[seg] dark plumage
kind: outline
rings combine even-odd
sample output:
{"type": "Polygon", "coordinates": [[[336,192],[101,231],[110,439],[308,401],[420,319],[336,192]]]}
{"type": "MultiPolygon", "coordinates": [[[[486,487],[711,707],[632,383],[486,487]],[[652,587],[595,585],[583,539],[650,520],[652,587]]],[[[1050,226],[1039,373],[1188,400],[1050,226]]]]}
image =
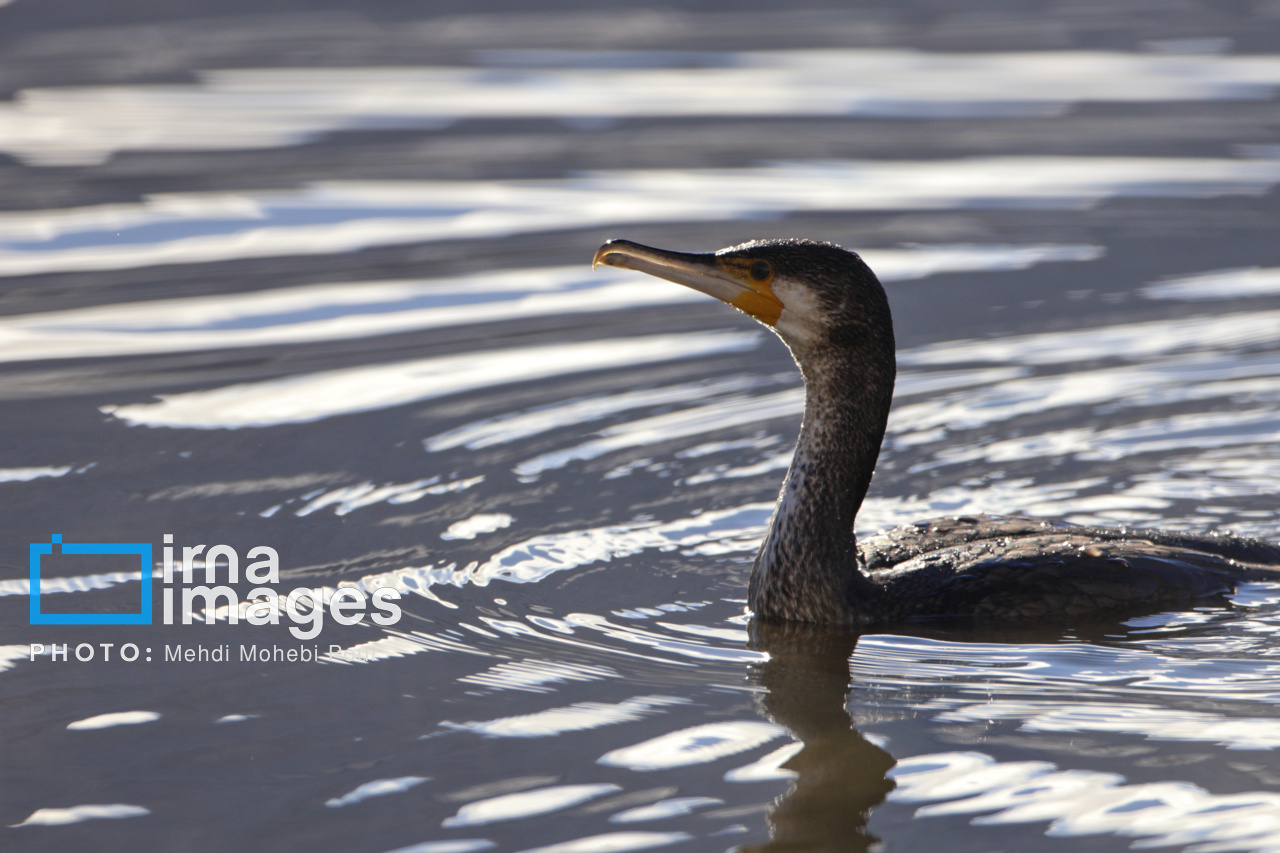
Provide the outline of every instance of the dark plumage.
{"type": "Polygon", "coordinates": [[[853,524],[872,477],[891,404],[896,368],[891,312],[879,280],[857,255],[833,244],[788,240],[751,242],[710,254],[675,253],[615,240],[598,249],[594,262],[637,270],[686,285],[731,304],[773,329],[789,347],[806,383],[806,405],[795,455],[752,571],[748,602],[758,618],[858,626],[880,621],[987,614],[1004,618],[1035,618],[1202,599],[1227,593],[1244,580],[1280,578],[1280,547],[1260,540],[1142,530],[1113,530],[1014,518],[948,518],[903,527],[857,542],[853,524]]]}

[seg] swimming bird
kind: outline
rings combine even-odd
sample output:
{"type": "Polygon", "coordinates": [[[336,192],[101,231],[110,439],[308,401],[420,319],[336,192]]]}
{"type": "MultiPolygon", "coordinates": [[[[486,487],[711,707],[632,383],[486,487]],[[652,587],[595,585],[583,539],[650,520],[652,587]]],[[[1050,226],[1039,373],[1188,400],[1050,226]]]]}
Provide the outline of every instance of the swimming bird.
{"type": "Polygon", "coordinates": [[[704,254],[666,251],[619,239],[601,245],[592,262],[642,272],[690,287],[735,307],[774,331],[788,347],[802,375],[806,390],[803,420],[793,458],[750,576],[748,602],[756,618],[858,627],[888,621],[983,616],[1008,619],[1074,616],[1120,608],[1134,610],[1221,596],[1247,580],[1280,580],[1280,547],[1259,539],[1138,529],[1111,529],[1012,517],[950,517],[906,525],[859,541],[854,532],[855,518],[871,482],[890,409],[896,373],[895,344],[889,303],[878,279],[858,255],[835,244],[792,239],[755,241],[704,254]]]}

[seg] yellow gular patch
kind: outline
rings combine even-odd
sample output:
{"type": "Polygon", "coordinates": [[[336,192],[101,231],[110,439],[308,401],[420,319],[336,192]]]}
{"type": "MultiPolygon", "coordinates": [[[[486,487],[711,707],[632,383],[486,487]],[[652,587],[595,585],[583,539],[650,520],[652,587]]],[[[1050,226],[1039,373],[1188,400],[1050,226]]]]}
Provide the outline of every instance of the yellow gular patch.
{"type": "Polygon", "coordinates": [[[768,268],[768,275],[762,279],[758,279],[752,275],[753,267],[758,261],[747,258],[726,258],[718,260],[722,269],[739,280],[749,289],[734,297],[729,304],[765,324],[775,326],[783,310],[783,305],[770,288],[773,277],[772,267],[768,268]]]}

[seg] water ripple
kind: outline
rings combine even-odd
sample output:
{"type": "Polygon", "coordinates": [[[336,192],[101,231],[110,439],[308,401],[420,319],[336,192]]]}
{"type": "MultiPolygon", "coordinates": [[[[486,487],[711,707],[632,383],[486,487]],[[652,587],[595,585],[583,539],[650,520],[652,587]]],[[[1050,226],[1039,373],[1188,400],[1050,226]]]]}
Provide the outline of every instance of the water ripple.
{"type": "Polygon", "coordinates": [[[118,819],[145,816],[151,814],[150,810],[141,806],[122,804],[82,805],[66,808],[42,808],[35,811],[21,823],[12,826],[16,827],[41,825],[48,826],[58,826],[98,819],[118,819]]]}
{"type": "Polygon", "coordinates": [[[124,725],[135,725],[154,721],[162,717],[159,713],[148,711],[129,711],[127,712],[116,712],[98,715],[70,723],[65,728],[76,731],[104,729],[124,725]]]}
{"type": "Polygon", "coordinates": [[[296,68],[202,70],[195,84],[25,89],[0,109],[0,149],[36,166],[100,164],[118,150],[218,150],[299,145],[338,129],[436,128],[463,118],[814,115],[951,117],[1053,115],[1074,100],[1125,102],[1266,99],[1280,81],[1280,60],[1267,56],[1168,55],[1094,51],[1044,51],[1013,53],[930,53],[896,48],[703,53],[697,67],[667,67],[677,56],[661,52],[489,52],[506,68],[524,62],[518,73],[495,74],[491,69],[458,67],[296,68]]]}
{"type": "Polygon", "coordinates": [[[597,835],[520,851],[519,853],[623,853],[629,851],[656,848],[693,839],[693,835],[683,832],[616,832],[597,835]]]}
{"type": "Polygon", "coordinates": [[[357,803],[370,798],[385,796],[391,794],[404,792],[424,782],[429,781],[429,777],[408,776],[395,778],[380,779],[365,783],[340,797],[328,799],[324,804],[330,808],[338,808],[357,803]]]}
{"type": "Polygon", "coordinates": [[[957,707],[939,714],[934,718],[941,722],[972,722],[989,723],[1000,720],[1020,721],[1020,732],[1107,732],[1137,735],[1152,740],[1210,743],[1237,750],[1269,750],[1280,747],[1280,719],[1231,717],[1224,714],[1182,710],[1158,706],[1118,702],[1022,702],[1001,700],[957,707]]]}
{"type": "Polygon", "coordinates": [[[890,773],[897,786],[888,799],[906,803],[929,802],[915,811],[918,817],[986,813],[971,822],[982,825],[1049,821],[1048,836],[1079,836],[1105,833],[1139,838],[1134,847],[1186,846],[1197,853],[1224,851],[1273,851],[1280,848],[1280,796],[1266,791],[1216,795],[1186,781],[1127,784],[1118,774],[1079,770],[1060,770],[1048,762],[999,762],[983,753],[943,753],[902,759],[890,773]]]}
{"type": "Polygon", "coordinates": [[[866,635],[860,638],[850,665],[856,680],[870,684],[926,686],[936,690],[945,685],[959,694],[988,694],[996,688],[1012,695],[1038,694],[1059,697],[1078,697],[1081,691],[1102,695],[1181,695],[1280,703],[1280,662],[1272,658],[1179,656],[1135,646],[1115,647],[1079,643],[1029,644],[966,643],[889,635],[866,635]]]}
{"type": "Polygon", "coordinates": [[[1280,268],[1250,268],[1222,270],[1172,278],[1143,287],[1138,293],[1149,299],[1192,301],[1224,300],[1242,298],[1272,296],[1280,293],[1280,268]]]}
{"type": "Polygon", "coordinates": [[[653,713],[666,706],[688,704],[690,700],[684,698],[667,696],[642,696],[628,699],[616,704],[582,702],[561,708],[555,708],[533,713],[478,722],[454,723],[444,720],[439,724],[446,728],[470,731],[489,737],[507,737],[524,738],[552,736],[567,732],[585,730],[632,721],[653,713]]]}
{"type": "MultiPolygon", "coordinates": [[[[328,182],[292,190],[151,197],[141,203],[0,214],[0,276],[135,268],[165,264],[201,264],[243,259],[347,253],[374,247],[632,224],[756,219],[796,212],[977,209],[988,208],[1085,209],[1111,198],[1203,198],[1263,195],[1280,180],[1280,161],[1269,159],[1011,156],[933,161],[797,161],[734,169],[636,169],[524,181],[328,182]]],[[[1089,261],[1102,254],[1098,246],[959,248],[919,256],[909,278],[947,269],[1016,269],[1042,261],[1089,261]]],[[[647,294],[632,287],[625,298],[663,302],[691,297],[647,294]]],[[[346,327],[387,323],[366,317],[344,320],[346,327]]],[[[228,336],[253,337],[252,329],[228,336]]]]}
{"type": "Polygon", "coordinates": [[[599,764],[622,767],[635,771],[651,771],[711,762],[758,747],[786,733],[786,729],[773,724],[757,721],[734,721],[699,725],[666,734],[634,745],[613,750],[598,759],[599,764]]]}
{"type": "Polygon", "coordinates": [[[411,403],[482,388],[586,371],[740,351],[757,346],[758,333],[706,332],[675,336],[652,336],[616,340],[517,348],[330,371],[180,394],[160,395],[160,402],[102,407],[103,411],[128,423],[159,427],[207,429],[233,429],[310,422],[332,417],[411,403]]]}
{"type": "Polygon", "coordinates": [[[555,786],[501,796],[469,803],[460,808],[456,815],[445,820],[442,825],[446,827],[472,826],[517,819],[559,811],[611,792],[622,790],[620,786],[606,783],[555,786]]]}

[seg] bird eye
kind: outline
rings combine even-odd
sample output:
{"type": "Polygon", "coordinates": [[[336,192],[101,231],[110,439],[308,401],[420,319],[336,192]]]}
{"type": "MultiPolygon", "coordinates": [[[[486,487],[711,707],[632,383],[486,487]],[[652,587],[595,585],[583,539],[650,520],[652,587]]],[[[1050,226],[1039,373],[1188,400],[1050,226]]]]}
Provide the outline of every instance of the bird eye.
{"type": "Polygon", "coordinates": [[[764,281],[769,278],[772,272],[772,268],[768,261],[758,260],[751,265],[749,272],[752,278],[758,281],[764,281]]]}

